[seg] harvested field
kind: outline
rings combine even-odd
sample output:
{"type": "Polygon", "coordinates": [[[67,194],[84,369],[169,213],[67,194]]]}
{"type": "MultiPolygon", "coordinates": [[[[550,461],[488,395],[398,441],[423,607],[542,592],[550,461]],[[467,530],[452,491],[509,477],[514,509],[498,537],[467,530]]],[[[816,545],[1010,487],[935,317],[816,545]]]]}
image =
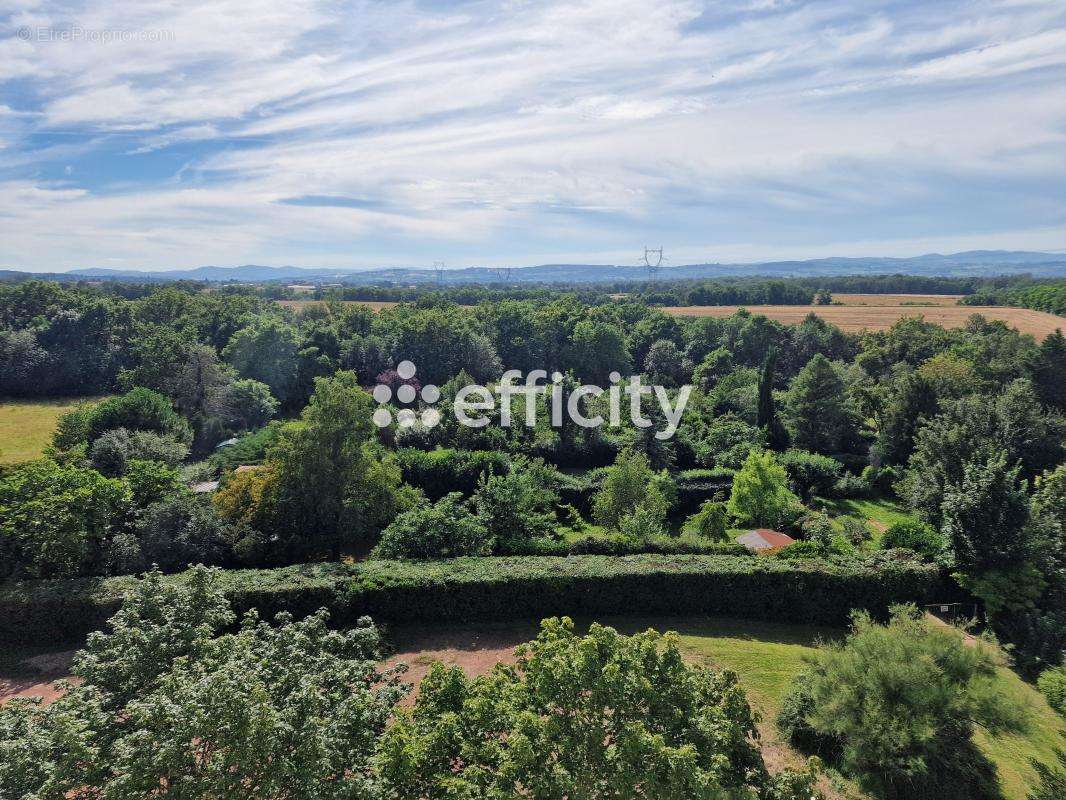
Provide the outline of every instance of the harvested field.
{"type": "Polygon", "coordinates": [[[907,294],[834,294],[832,296],[833,301],[848,306],[905,306],[909,305],[930,306],[954,306],[963,295],[907,294]]]}
{"type": "MultiPolygon", "coordinates": [[[[282,306],[295,310],[302,310],[311,305],[324,305],[325,301],[317,300],[278,300],[277,303],[282,306]]],[[[376,311],[397,306],[399,302],[375,301],[350,301],[344,300],[339,302],[346,305],[353,305],[355,304],[364,305],[376,311]]]]}
{"type": "MultiPolygon", "coordinates": [[[[785,324],[799,324],[810,312],[848,332],[888,330],[895,322],[905,317],[922,317],[928,322],[948,328],[962,328],[971,315],[979,314],[990,320],[999,320],[1041,341],[1058,328],[1066,329],[1066,318],[1052,314],[1028,309],[996,306],[944,306],[932,307],[894,306],[788,306],[754,305],[745,307],[750,313],[762,315],[785,324]]],[[[702,316],[727,317],[737,312],[742,306],[678,306],[661,308],[665,313],[680,317],[702,316]]]]}
{"type": "Polygon", "coordinates": [[[83,404],[95,404],[104,398],[82,397],[81,398],[15,399],[0,401],[0,464],[16,463],[39,458],[50,443],[59,417],[83,404]]]}

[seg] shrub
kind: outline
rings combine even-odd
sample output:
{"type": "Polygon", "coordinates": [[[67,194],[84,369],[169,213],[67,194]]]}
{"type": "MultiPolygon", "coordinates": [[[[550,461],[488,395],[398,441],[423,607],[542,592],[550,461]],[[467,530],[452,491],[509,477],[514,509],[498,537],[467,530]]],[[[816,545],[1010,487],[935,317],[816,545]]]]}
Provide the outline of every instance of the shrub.
{"type": "Polygon", "coordinates": [[[801,509],[799,499],[788,489],[786,472],[776,461],[771,451],[753,451],[745,461],[743,467],[735,475],[727,509],[731,517],[742,525],[784,527],[783,523],[798,516],[797,509],[801,509]]]}
{"type": "Polygon", "coordinates": [[[230,472],[238,466],[259,464],[264,460],[267,450],[275,444],[282,424],[278,422],[272,422],[264,427],[241,436],[236,443],[218,449],[210,456],[209,460],[216,470],[223,473],[230,472]]]}
{"type": "Polygon", "coordinates": [[[234,382],[224,389],[220,402],[222,414],[227,423],[241,429],[255,429],[264,426],[278,412],[280,405],[270,392],[270,388],[264,383],[251,379],[242,379],[234,382]]]}
{"type": "Polygon", "coordinates": [[[807,502],[815,495],[827,496],[839,479],[843,465],[838,461],[830,457],[801,450],[790,450],[778,455],[777,460],[784,468],[794,491],[807,502]]]}
{"type": "Polygon", "coordinates": [[[727,541],[728,516],[724,503],[707,500],[702,505],[699,511],[688,519],[683,526],[685,530],[691,530],[701,537],[712,540],[727,541]]]}
{"type": "Polygon", "coordinates": [[[503,475],[510,471],[510,457],[501,451],[470,451],[441,448],[436,450],[424,451],[411,448],[401,448],[396,453],[396,462],[400,469],[404,482],[420,489],[432,500],[436,500],[452,492],[459,492],[466,496],[473,494],[478,488],[481,477],[486,474],[503,475]]]}
{"type": "Polygon", "coordinates": [[[232,561],[234,544],[247,533],[242,527],[228,524],[205,497],[186,494],[165,499],[147,508],[139,518],[136,527],[141,552],[146,563],[155,564],[165,572],[179,571],[193,564],[226,565],[232,561]]]}
{"type": "Polygon", "coordinates": [[[641,452],[624,451],[620,453],[614,465],[606,470],[603,484],[593,501],[594,517],[600,525],[618,530],[623,520],[641,505],[661,525],[665,520],[672,503],[673,485],[666,473],[656,473],[650,468],[647,457],[641,452]]]}
{"type": "Polygon", "coordinates": [[[872,487],[865,479],[857,475],[850,473],[844,473],[832,486],[831,493],[833,497],[845,499],[852,498],[864,498],[869,497],[872,493],[872,487]]]}
{"type": "Polygon", "coordinates": [[[124,474],[130,460],[156,461],[173,466],[179,464],[188,456],[189,450],[188,446],[171,435],[163,435],[150,431],[130,431],[124,428],[105,431],[93,442],[90,452],[90,458],[94,467],[103,473],[112,477],[124,474]]]}
{"type": "Polygon", "coordinates": [[[453,492],[431,505],[427,503],[399,515],[383,532],[380,541],[373,551],[377,558],[405,559],[450,558],[466,555],[487,555],[492,549],[491,535],[483,523],[464,507],[461,494],[453,492]]]}
{"type": "Polygon", "coordinates": [[[662,524],[656,513],[642,504],[634,508],[619,524],[619,531],[624,539],[634,542],[642,542],[656,536],[662,536],[665,532],[662,524]]]}
{"type": "MultiPolygon", "coordinates": [[[[669,555],[456,558],[437,561],[364,561],[357,564],[318,563],[263,570],[228,570],[218,577],[238,612],[257,607],[264,619],[284,610],[302,617],[325,605],[337,625],[350,624],[367,614],[386,621],[467,621],[479,619],[525,619],[568,613],[590,616],[607,613],[711,614],[831,626],[845,625],[849,608],[864,608],[879,616],[892,604],[907,601],[926,602],[939,587],[939,572],[934,566],[902,561],[887,554],[813,562],[739,556],[669,555]]],[[[0,635],[11,641],[65,641],[100,627],[132,585],[129,578],[41,581],[0,585],[0,635]]],[[[187,580],[184,574],[164,579],[177,582],[187,580]]]]}
{"type": "Polygon", "coordinates": [[[986,646],[969,647],[957,630],[932,625],[913,607],[895,609],[887,626],[875,623],[867,613],[857,613],[847,641],[823,647],[793,691],[797,695],[783,705],[791,714],[780,722],[786,731],[840,743],[840,766],[868,789],[885,798],[958,798],[962,800],[998,797],[995,769],[979,752],[971,739],[975,722],[992,731],[1020,731],[1025,723],[1025,711],[1010,703],[997,688],[996,661],[986,646]]]}
{"type": "Polygon", "coordinates": [[[1066,715],[1066,667],[1059,666],[1046,669],[1041,673],[1037,683],[1039,689],[1046,699],[1051,707],[1061,714],[1066,715]]]}
{"type": "Polygon", "coordinates": [[[135,509],[142,509],[165,498],[186,491],[181,479],[180,471],[159,462],[135,460],[130,462],[125,479],[130,488],[132,504],[135,509]]]}
{"type": "Polygon", "coordinates": [[[87,427],[87,437],[90,443],[107,431],[117,429],[153,431],[162,435],[169,435],[184,443],[190,442],[192,437],[191,429],[186,421],[173,410],[170,400],[163,395],[142,387],[137,387],[124,395],[107,399],[91,409],[87,427]]]}
{"type": "Polygon", "coordinates": [[[487,529],[496,552],[511,553],[522,542],[545,536],[553,532],[555,525],[554,506],[558,498],[551,486],[551,477],[554,471],[543,464],[523,460],[515,465],[509,473],[498,475],[484,474],[472,501],[478,517],[487,529]]]}
{"type": "Polygon", "coordinates": [[[882,549],[902,548],[911,550],[930,560],[936,560],[944,553],[945,543],[942,537],[930,526],[917,521],[906,521],[892,524],[885,532],[881,538],[880,545],[882,549]]]}
{"type": "Polygon", "coordinates": [[[873,538],[867,524],[853,517],[844,516],[840,521],[841,531],[842,537],[853,545],[859,546],[873,538]]]}

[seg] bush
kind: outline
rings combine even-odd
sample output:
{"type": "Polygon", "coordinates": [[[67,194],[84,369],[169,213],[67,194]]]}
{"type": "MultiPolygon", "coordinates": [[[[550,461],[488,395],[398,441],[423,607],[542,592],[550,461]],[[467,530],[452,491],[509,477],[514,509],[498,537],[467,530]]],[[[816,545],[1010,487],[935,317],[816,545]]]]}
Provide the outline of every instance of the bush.
{"type": "Polygon", "coordinates": [[[1041,673],[1037,683],[1039,689],[1046,699],[1051,707],[1061,714],[1066,715],[1066,667],[1059,666],[1046,669],[1041,673]]]}
{"type": "Polygon", "coordinates": [[[186,569],[190,564],[227,565],[232,563],[234,544],[248,532],[244,528],[227,523],[208,500],[202,496],[188,494],[168,498],[147,508],[139,518],[136,527],[141,553],[146,564],[155,564],[166,573],[186,569]]]}
{"type": "Polygon", "coordinates": [[[832,496],[836,498],[847,499],[851,498],[858,499],[870,497],[872,493],[872,487],[865,479],[857,475],[850,473],[844,473],[833,485],[831,491],[832,496]]]}
{"type": "Polygon", "coordinates": [[[703,503],[698,512],[689,518],[684,525],[684,529],[693,531],[698,535],[707,539],[722,541],[727,541],[728,515],[724,503],[708,500],[703,503]]]}
{"type": "Polygon", "coordinates": [[[510,470],[510,457],[501,451],[471,451],[442,448],[429,451],[424,451],[411,448],[401,448],[396,453],[396,462],[400,469],[404,482],[420,489],[432,500],[437,500],[452,492],[459,492],[467,497],[477,490],[481,477],[485,474],[504,475],[510,470]]]}
{"type": "Polygon", "coordinates": [[[281,422],[272,422],[264,427],[246,434],[239,438],[236,443],[217,449],[208,459],[216,470],[224,474],[230,472],[238,466],[259,464],[264,460],[267,450],[275,444],[281,428],[281,422]]]}
{"type": "Polygon", "coordinates": [[[163,395],[142,387],[137,387],[124,395],[107,399],[91,409],[87,427],[87,437],[90,444],[106,431],[118,429],[153,431],[162,435],[168,435],[186,444],[192,440],[191,429],[186,421],[173,410],[170,400],[163,395]]]}
{"type": "Polygon", "coordinates": [[[555,528],[554,506],[558,499],[551,487],[553,470],[542,463],[530,462],[523,459],[507,474],[493,475],[483,474],[479,488],[472,499],[477,515],[488,531],[495,553],[511,553],[523,542],[549,535],[555,528]]]}
{"type": "Polygon", "coordinates": [[[889,549],[898,548],[911,550],[930,560],[936,560],[942,556],[945,548],[944,539],[930,526],[917,521],[896,522],[886,530],[881,539],[880,543],[881,549],[889,549]]]}
{"type": "MultiPolygon", "coordinates": [[[[336,625],[344,626],[367,614],[390,622],[528,619],[559,614],[592,615],[608,613],[710,614],[841,627],[851,608],[866,608],[876,615],[886,614],[889,605],[905,601],[922,603],[939,590],[939,571],[932,566],[889,559],[884,555],[819,562],[789,562],[778,559],[712,555],[668,555],[460,558],[435,561],[366,561],[355,564],[333,563],[306,564],[267,570],[228,570],[218,577],[238,613],[256,607],[264,619],[284,610],[301,617],[327,606],[336,625]]],[[[35,581],[0,585],[0,636],[10,641],[66,642],[102,626],[134,583],[130,578],[103,579],[35,581]]],[[[166,576],[165,582],[183,582],[186,575],[166,576]]]]}
{"type": "Polygon", "coordinates": [[[458,556],[486,555],[491,552],[492,538],[485,524],[463,506],[461,493],[451,493],[432,505],[426,504],[401,514],[383,531],[380,541],[373,551],[376,558],[405,559],[453,558],[458,556]]]}
{"type": "Polygon", "coordinates": [[[778,461],[787,473],[792,488],[804,501],[809,501],[814,495],[825,496],[829,494],[839,479],[843,466],[840,462],[830,457],[801,450],[790,450],[778,455],[778,461]]]}
{"type": "Polygon", "coordinates": [[[974,724],[980,724],[991,732],[1019,732],[1025,725],[1025,710],[1011,704],[997,687],[996,660],[986,646],[968,647],[959,631],[930,624],[914,606],[894,609],[888,625],[878,625],[866,613],[857,613],[847,641],[822,647],[782,708],[789,712],[780,722],[782,729],[822,748],[840,743],[840,766],[876,796],[903,800],[996,798],[999,794],[994,768],[973,744],[974,724]]]}
{"type": "Polygon", "coordinates": [[[791,524],[803,511],[798,498],[788,489],[786,472],[777,462],[772,451],[752,451],[734,478],[727,509],[731,517],[740,525],[763,526],[782,528],[791,524]]]}
{"type": "Polygon", "coordinates": [[[114,477],[124,474],[130,460],[156,461],[172,466],[179,464],[188,456],[189,450],[188,446],[171,435],[163,435],[150,431],[130,431],[124,428],[105,431],[93,442],[90,452],[90,459],[94,467],[104,474],[114,477]]]}
{"type": "Polygon", "coordinates": [[[620,522],[619,529],[622,538],[634,542],[642,542],[657,536],[662,536],[665,532],[661,521],[656,512],[648,509],[645,505],[638,505],[620,522]]]}
{"type": "Polygon", "coordinates": [[[650,467],[646,456],[639,452],[625,451],[618,456],[614,465],[606,470],[603,484],[593,501],[595,519],[601,525],[618,530],[625,519],[634,513],[638,506],[642,506],[661,527],[674,500],[674,486],[665,471],[657,474],[650,467]]]}

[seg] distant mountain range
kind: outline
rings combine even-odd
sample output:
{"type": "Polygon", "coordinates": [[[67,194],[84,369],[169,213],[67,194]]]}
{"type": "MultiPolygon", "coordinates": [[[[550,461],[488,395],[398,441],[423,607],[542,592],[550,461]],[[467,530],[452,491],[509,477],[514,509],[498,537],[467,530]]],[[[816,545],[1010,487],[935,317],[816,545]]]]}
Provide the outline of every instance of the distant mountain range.
{"type": "MultiPolygon", "coordinates": [[[[903,274],[952,277],[970,277],[1026,273],[1042,277],[1066,277],[1066,253],[1049,253],[1025,251],[969,251],[953,254],[930,254],[908,258],[867,257],[818,259],[753,263],[711,263],[661,267],[654,278],[660,281],[730,277],[798,277],[867,274],[903,274]]],[[[66,281],[97,280],[160,282],[183,280],[230,283],[275,282],[322,284],[326,283],[403,285],[436,282],[438,273],[428,268],[386,268],[370,270],[308,267],[244,265],[232,267],[206,266],[190,269],[157,271],[130,269],[84,268],[61,273],[30,273],[0,269],[0,280],[20,280],[37,277],[66,281]]],[[[548,264],[537,266],[508,268],[472,267],[445,270],[443,279],[446,284],[511,284],[590,283],[647,280],[649,272],[645,267],[585,264],[548,264]]]]}

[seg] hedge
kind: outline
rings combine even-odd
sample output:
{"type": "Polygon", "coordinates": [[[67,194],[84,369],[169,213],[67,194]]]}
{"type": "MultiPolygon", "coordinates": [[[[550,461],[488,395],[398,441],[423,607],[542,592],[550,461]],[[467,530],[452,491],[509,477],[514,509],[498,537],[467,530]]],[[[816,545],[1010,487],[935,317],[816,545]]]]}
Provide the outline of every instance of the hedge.
{"type": "Polygon", "coordinates": [[[435,501],[452,492],[460,492],[468,496],[477,489],[479,481],[484,473],[505,474],[510,470],[510,460],[507,454],[499,451],[470,451],[441,448],[429,451],[423,451],[412,448],[400,448],[395,457],[405,482],[423,490],[428,498],[435,501]]]}
{"type": "MultiPolygon", "coordinates": [[[[935,566],[895,560],[886,553],[870,559],[794,562],[751,556],[645,554],[632,556],[509,557],[469,558],[421,562],[373,560],[355,564],[312,564],[264,570],[234,570],[220,572],[221,586],[239,613],[255,607],[266,619],[283,610],[302,616],[324,606],[330,609],[335,624],[349,624],[364,614],[390,623],[530,618],[560,614],[583,615],[611,613],[717,614],[756,619],[839,626],[847,622],[851,608],[864,608],[882,616],[892,603],[925,602],[936,595],[939,579],[935,566]]],[[[16,582],[0,587],[0,641],[31,642],[72,641],[101,626],[115,612],[134,581],[131,577],[16,582]]],[[[165,580],[184,580],[179,573],[165,580]]]]}

